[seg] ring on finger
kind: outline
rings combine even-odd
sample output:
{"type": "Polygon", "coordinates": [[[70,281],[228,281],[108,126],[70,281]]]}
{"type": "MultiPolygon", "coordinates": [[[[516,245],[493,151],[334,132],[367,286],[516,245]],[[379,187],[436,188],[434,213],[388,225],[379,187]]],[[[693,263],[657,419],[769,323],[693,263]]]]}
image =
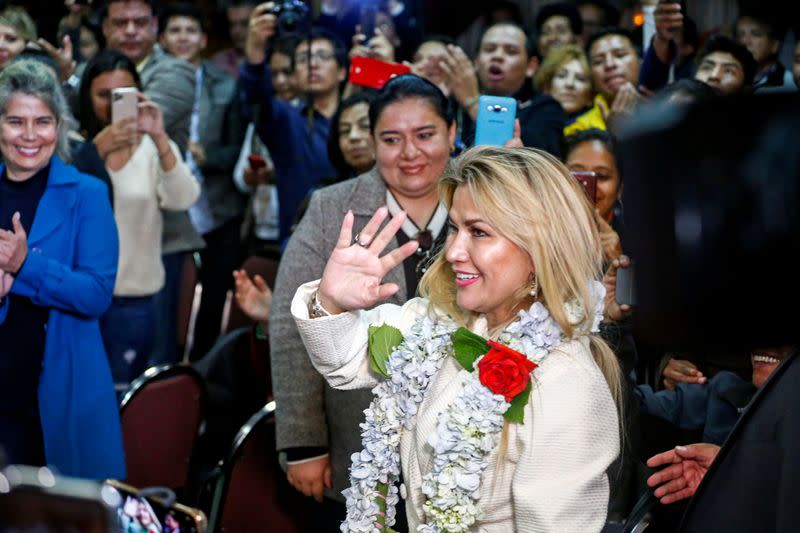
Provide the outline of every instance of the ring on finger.
{"type": "Polygon", "coordinates": [[[357,233],[354,239],[354,244],[356,244],[364,248],[366,248],[370,245],[371,238],[364,236],[366,237],[361,237],[360,233],[357,233]]]}

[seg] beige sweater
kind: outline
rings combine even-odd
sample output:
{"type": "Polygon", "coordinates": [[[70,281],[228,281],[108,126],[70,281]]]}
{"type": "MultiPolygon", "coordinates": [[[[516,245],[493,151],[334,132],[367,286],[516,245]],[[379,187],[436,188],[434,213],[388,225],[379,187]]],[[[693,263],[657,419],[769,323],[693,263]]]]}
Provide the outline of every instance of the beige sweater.
{"type": "MultiPolygon", "coordinates": [[[[525,424],[507,424],[507,445],[501,463],[498,448],[491,453],[482,479],[479,504],[483,515],[471,530],[490,533],[533,532],[588,533],[601,531],[604,527],[609,496],[609,483],[606,471],[620,452],[617,410],[605,379],[591,356],[587,337],[560,344],[534,372],[534,387],[525,411],[525,424]]],[[[292,303],[292,312],[313,363],[333,387],[345,389],[371,387],[378,383],[376,376],[370,372],[367,351],[367,329],[370,324],[389,323],[406,333],[416,319],[428,311],[428,301],[417,298],[401,306],[387,304],[372,309],[313,319],[308,319],[308,304],[319,282],[310,282],[299,288],[292,303]]],[[[400,445],[402,470],[408,494],[406,506],[411,532],[424,520],[421,478],[432,468],[434,456],[425,439],[435,431],[438,414],[449,406],[461,389],[467,373],[454,359],[447,359],[434,379],[429,394],[420,406],[413,429],[403,432],[400,445]]],[[[479,325],[477,333],[486,334],[479,325]]]]}
{"type": "Polygon", "coordinates": [[[200,186],[182,159],[176,145],[170,141],[170,145],[177,160],[175,167],[167,173],[161,167],[156,145],[148,135],[144,135],[139,145],[127,163],[116,172],[106,167],[113,187],[114,215],[119,235],[119,258],[118,271],[114,291],[114,296],[142,296],[156,294],[164,284],[164,271],[161,258],[161,247],[163,222],[161,209],[176,211],[186,210],[198,199],[200,186]]]}

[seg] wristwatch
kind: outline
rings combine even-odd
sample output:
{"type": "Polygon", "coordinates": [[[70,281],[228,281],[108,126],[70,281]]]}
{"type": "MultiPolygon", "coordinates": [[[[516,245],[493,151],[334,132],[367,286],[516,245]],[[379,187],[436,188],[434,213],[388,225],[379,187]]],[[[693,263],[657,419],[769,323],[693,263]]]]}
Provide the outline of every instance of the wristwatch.
{"type": "Polygon", "coordinates": [[[308,308],[309,318],[317,318],[326,316],[330,316],[330,314],[322,305],[319,300],[319,290],[315,291],[311,300],[309,303],[308,308]]]}

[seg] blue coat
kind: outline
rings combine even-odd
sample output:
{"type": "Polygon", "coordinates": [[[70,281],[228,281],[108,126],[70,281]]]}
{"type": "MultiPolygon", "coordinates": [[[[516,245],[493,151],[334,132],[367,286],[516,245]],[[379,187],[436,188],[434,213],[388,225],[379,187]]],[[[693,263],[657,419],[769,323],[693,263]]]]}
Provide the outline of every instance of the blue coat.
{"type": "MultiPolygon", "coordinates": [[[[36,304],[49,308],[43,364],[38,393],[40,414],[47,463],[64,475],[96,479],[125,477],[125,464],[117,400],[97,320],[110,306],[116,276],[118,257],[118,234],[105,185],[98,179],[81,173],[54,155],[46,189],[40,201],[28,240],[28,256],[11,289],[12,293],[28,297],[36,304]]],[[[0,322],[8,311],[8,298],[0,309],[0,322]]]]}

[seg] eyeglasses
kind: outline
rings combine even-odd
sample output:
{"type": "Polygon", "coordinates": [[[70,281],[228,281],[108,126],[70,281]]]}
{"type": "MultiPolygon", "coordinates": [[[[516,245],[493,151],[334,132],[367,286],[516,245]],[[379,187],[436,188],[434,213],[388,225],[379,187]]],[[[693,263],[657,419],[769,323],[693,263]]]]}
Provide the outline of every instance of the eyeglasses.
{"type": "Polygon", "coordinates": [[[335,54],[333,52],[325,51],[317,51],[310,54],[306,53],[297,54],[295,57],[295,63],[298,65],[307,65],[315,59],[319,62],[326,62],[331,60],[335,58],[335,54]]]}

